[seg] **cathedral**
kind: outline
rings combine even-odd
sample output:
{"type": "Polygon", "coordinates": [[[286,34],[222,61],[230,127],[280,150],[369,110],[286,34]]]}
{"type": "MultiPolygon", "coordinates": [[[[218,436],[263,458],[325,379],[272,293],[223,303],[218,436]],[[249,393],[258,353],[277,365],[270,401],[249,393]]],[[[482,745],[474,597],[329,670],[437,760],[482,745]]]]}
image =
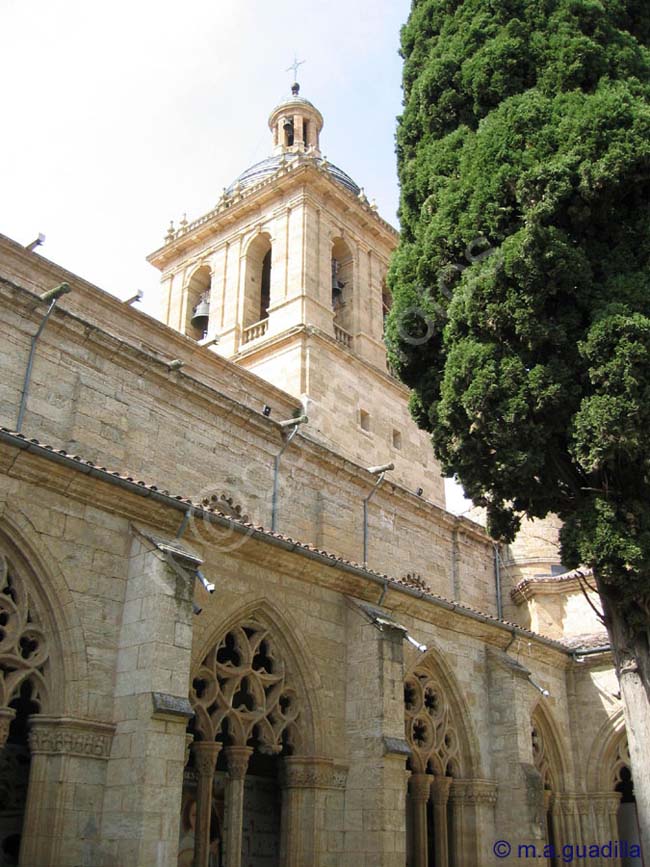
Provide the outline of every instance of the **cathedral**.
{"type": "Polygon", "coordinates": [[[446,511],[443,481],[428,438],[408,415],[408,392],[387,367],[382,321],[391,304],[384,277],[399,236],[353,179],[321,153],[322,115],[296,85],[269,115],[269,157],[239,174],[208,213],[169,229],[161,247],[147,258],[161,273],[160,317],[153,318],[8,238],[0,235],[0,585],[0,866],[43,867],[483,867],[531,857],[550,867],[587,848],[590,864],[640,867],[635,801],[618,683],[588,572],[563,569],[554,520],[528,523],[512,547],[495,546],[479,522],[446,511]]]}

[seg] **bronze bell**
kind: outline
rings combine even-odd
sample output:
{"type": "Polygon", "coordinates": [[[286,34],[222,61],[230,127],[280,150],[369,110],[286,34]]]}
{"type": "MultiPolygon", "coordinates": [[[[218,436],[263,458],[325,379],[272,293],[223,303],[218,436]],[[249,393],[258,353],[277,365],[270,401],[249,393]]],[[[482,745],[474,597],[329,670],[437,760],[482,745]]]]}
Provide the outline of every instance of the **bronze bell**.
{"type": "Polygon", "coordinates": [[[192,326],[203,333],[207,332],[209,316],[209,298],[205,295],[203,295],[196,306],[192,310],[191,322],[192,326]]]}

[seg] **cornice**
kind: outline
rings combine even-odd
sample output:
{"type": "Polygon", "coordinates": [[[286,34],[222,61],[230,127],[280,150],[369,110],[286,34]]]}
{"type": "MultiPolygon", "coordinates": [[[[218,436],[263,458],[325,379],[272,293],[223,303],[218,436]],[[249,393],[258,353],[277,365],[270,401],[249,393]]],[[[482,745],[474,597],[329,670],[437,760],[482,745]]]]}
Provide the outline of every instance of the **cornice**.
{"type": "Polygon", "coordinates": [[[67,498],[77,499],[158,528],[160,532],[178,530],[178,513],[199,515],[206,521],[246,535],[254,544],[244,546],[236,552],[237,558],[249,559],[260,557],[263,564],[268,567],[268,544],[276,549],[272,556],[274,567],[285,571],[284,557],[298,566],[300,577],[315,581],[331,590],[375,602],[379,591],[394,591],[392,598],[419,600],[418,612],[413,615],[426,622],[438,620],[442,628],[450,629],[453,615],[459,633],[490,636],[490,643],[506,648],[517,635],[529,640],[531,645],[557,662],[565,656],[568,663],[570,650],[560,643],[478,611],[468,606],[405,585],[387,575],[373,571],[312,546],[202,507],[186,498],[171,495],[156,488],[45,447],[0,429],[0,466],[5,465],[12,478],[20,478],[60,493],[67,498]],[[56,468],[50,466],[38,473],[38,463],[43,460],[55,462],[56,468]],[[109,483],[102,496],[98,497],[97,482],[109,483]],[[82,474],[80,484],[74,485],[70,471],[82,474]],[[2,453],[6,449],[10,452],[3,461],[2,453]],[[443,614],[441,621],[435,613],[443,614]],[[296,554],[302,560],[294,561],[296,554]]]}
{"type": "MultiPolygon", "coordinates": [[[[325,191],[343,207],[355,212],[357,220],[361,220],[369,229],[386,238],[387,243],[395,245],[399,236],[398,231],[355,195],[326,174],[326,170],[317,168],[309,157],[292,163],[286,168],[235,196],[190,223],[176,234],[174,238],[150,254],[146,260],[161,270],[165,270],[168,264],[198,243],[235,222],[244,218],[246,214],[268,202],[274,197],[287,192],[295,186],[311,182],[312,187],[325,191]]],[[[306,195],[306,189],[300,196],[306,195]]]]}

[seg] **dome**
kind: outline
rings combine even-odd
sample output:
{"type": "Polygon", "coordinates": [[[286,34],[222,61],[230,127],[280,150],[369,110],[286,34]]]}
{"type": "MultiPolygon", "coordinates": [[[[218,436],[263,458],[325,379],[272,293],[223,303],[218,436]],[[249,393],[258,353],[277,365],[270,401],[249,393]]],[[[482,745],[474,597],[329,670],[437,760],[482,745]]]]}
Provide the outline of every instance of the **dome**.
{"type": "MultiPolygon", "coordinates": [[[[294,153],[283,153],[272,156],[253,165],[238,176],[226,190],[229,195],[238,187],[242,190],[246,189],[259,183],[275,174],[282,165],[290,165],[299,155],[294,153]]],[[[349,175],[333,164],[327,163],[327,170],[331,178],[345,187],[356,195],[360,194],[360,188],[349,175]]],[[[325,162],[321,157],[312,157],[314,164],[319,165],[325,162]]]]}

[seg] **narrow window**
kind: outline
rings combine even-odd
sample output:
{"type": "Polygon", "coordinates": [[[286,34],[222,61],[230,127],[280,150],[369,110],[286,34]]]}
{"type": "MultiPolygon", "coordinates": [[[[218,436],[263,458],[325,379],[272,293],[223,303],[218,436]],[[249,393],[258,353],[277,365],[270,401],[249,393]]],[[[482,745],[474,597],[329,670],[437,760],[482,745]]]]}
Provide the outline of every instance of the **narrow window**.
{"type": "Polygon", "coordinates": [[[270,248],[264,257],[262,265],[259,320],[265,319],[268,315],[268,309],[270,302],[270,286],[271,274],[272,252],[270,248]]]}
{"type": "Polygon", "coordinates": [[[365,431],[370,431],[370,417],[369,413],[361,409],[359,411],[359,424],[361,428],[365,431]]]}
{"type": "Polygon", "coordinates": [[[397,430],[393,430],[392,437],[393,447],[396,449],[402,449],[402,439],[401,432],[397,430]]]}

